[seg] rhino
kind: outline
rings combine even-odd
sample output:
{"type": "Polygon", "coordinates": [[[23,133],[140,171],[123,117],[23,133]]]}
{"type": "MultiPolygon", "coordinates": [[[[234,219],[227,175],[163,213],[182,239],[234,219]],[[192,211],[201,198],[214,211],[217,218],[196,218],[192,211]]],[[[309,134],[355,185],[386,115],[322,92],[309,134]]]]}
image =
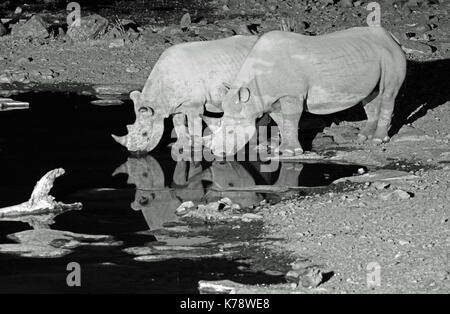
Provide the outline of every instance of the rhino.
{"type": "MultiPolygon", "coordinates": [[[[127,125],[128,132],[126,136],[112,136],[116,141],[126,147],[130,152],[143,153],[152,151],[160,141],[164,132],[164,119],[173,115],[173,123],[177,139],[174,148],[190,147],[196,140],[201,146],[202,140],[202,115],[205,109],[210,112],[222,112],[221,102],[227,90],[225,83],[233,80],[258,37],[237,35],[223,39],[210,41],[190,42],[175,45],[166,49],[160,57],[149,75],[142,92],[134,91],[130,93],[130,97],[133,102],[136,115],[136,122],[132,125],[127,125]]],[[[215,124],[214,119],[208,119],[207,123],[215,124]]]]}
{"type": "Polygon", "coordinates": [[[306,36],[290,32],[272,31],[261,36],[247,57],[222,102],[223,114],[221,125],[210,135],[204,137],[204,145],[210,147],[215,155],[233,155],[239,150],[243,148],[256,132],[255,120],[268,112],[279,127],[282,142],[277,149],[279,154],[288,156],[301,155],[303,151],[298,139],[298,124],[303,111],[308,111],[314,114],[331,114],[351,107],[363,101],[367,102],[364,107],[367,117],[367,123],[358,136],[361,141],[372,139],[376,144],[389,141],[388,131],[391,121],[395,99],[406,75],[406,60],[404,52],[396,39],[382,27],[357,27],[320,36],[306,36]]]}

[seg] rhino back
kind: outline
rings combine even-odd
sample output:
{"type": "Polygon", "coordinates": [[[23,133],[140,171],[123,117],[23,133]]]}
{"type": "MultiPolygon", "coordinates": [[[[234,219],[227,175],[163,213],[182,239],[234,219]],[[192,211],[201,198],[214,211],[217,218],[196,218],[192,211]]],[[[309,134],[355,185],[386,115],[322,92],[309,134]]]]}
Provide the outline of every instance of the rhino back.
{"type": "Polygon", "coordinates": [[[380,27],[360,27],[320,36],[306,36],[293,33],[275,31],[264,34],[256,44],[243,65],[235,81],[236,86],[250,86],[262,101],[265,106],[270,106],[273,101],[283,96],[307,96],[307,109],[312,112],[322,114],[339,111],[354,105],[371,93],[380,80],[384,62],[395,64],[399,60],[404,59],[404,55],[399,46],[385,30],[380,27]]]}
{"type": "Polygon", "coordinates": [[[215,102],[220,101],[225,92],[223,82],[229,82],[234,78],[257,39],[257,36],[234,36],[228,38],[211,41],[192,42],[175,45],[165,50],[155,65],[143,89],[143,98],[167,110],[171,110],[182,102],[187,101],[201,101],[205,98],[211,98],[215,102]]]}
{"type": "Polygon", "coordinates": [[[187,47],[186,52],[190,59],[191,73],[189,82],[191,90],[194,90],[198,97],[203,98],[212,103],[219,104],[227,91],[224,87],[224,83],[231,83],[234,79],[249,53],[257,40],[257,36],[235,36],[227,38],[208,42],[202,42],[197,46],[187,47]]]}

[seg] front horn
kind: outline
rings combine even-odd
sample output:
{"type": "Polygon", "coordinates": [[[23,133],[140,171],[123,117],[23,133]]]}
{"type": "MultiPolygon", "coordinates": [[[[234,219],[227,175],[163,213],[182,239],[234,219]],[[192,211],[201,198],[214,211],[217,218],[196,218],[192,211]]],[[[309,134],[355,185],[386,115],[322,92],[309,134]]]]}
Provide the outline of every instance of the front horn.
{"type": "Polygon", "coordinates": [[[117,136],[113,134],[111,135],[115,141],[124,146],[126,146],[127,142],[127,137],[125,136],[117,136]]]}

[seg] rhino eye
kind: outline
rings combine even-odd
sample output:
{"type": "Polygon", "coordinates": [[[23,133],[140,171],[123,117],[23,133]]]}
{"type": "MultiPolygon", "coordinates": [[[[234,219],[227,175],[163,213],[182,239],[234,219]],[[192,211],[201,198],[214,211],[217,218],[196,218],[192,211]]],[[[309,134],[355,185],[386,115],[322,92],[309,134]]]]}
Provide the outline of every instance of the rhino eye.
{"type": "Polygon", "coordinates": [[[147,205],[149,203],[149,199],[147,197],[143,196],[139,199],[139,204],[142,205],[147,205]]]}

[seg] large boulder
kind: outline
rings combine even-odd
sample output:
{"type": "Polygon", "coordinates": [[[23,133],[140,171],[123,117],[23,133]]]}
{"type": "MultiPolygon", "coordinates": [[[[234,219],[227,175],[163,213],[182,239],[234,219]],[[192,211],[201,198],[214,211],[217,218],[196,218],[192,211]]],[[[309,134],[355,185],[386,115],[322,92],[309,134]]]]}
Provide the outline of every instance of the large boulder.
{"type": "Polygon", "coordinates": [[[109,24],[108,20],[97,14],[94,14],[81,18],[81,22],[79,26],[76,26],[76,23],[69,26],[67,34],[73,41],[83,41],[97,38],[105,33],[109,24]]]}
{"type": "Polygon", "coordinates": [[[47,23],[43,20],[41,16],[37,15],[33,15],[29,20],[24,23],[19,23],[14,25],[11,31],[11,33],[13,36],[25,38],[27,37],[40,38],[45,38],[49,36],[48,27],[47,23]]]}

